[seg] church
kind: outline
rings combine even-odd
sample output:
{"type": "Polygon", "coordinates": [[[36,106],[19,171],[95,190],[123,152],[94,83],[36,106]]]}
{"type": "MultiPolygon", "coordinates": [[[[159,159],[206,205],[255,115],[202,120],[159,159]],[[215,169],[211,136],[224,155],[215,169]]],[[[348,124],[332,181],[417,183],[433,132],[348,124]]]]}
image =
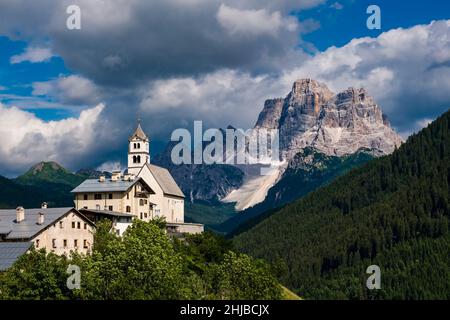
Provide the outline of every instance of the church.
{"type": "Polygon", "coordinates": [[[112,219],[114,231],[121,236],[134,219],[139,219],[145,221],[155,218],[164,218],[167,224],[167,232],[172,233],[196,233],[203,232],[203,224],[184,223],[184,202],[185,196],[168,170],[164,168],[151,164],[150,149],[150,141],[139,122],[136,131],[128,138],[128,169],[122,174],[121,170],[112,172],[112,176],[108,178],[101,176],[97,179],[87,179],[73,190],[75,197],[75,208],[91,220],[95,221],[104,218],[112,219]]]}

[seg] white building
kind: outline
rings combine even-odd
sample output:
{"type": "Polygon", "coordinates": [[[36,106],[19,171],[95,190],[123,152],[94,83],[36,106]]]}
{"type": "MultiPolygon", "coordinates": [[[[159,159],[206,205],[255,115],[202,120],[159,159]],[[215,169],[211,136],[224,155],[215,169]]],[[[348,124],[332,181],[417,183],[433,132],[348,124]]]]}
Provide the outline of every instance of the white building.
{"type": "Polygon", "coordinates": [[[98,179],[89,179],[85,181],[72,191],[75,195],[75,207],[89,217],[110,217],[113,221],[117,233],[121,235],[134,218],[146,221],[160,216],[166,219],[168,231],[178,233],[197,233],[203,231],[203,225],[184,223],[184,195],[168,170],[150,163],[150,141],[139,124],[134,134],[129,137],[128,160],[127,172],[123,175],[119,172],[113,172],[111,179],[102,176],[98,179]]]}

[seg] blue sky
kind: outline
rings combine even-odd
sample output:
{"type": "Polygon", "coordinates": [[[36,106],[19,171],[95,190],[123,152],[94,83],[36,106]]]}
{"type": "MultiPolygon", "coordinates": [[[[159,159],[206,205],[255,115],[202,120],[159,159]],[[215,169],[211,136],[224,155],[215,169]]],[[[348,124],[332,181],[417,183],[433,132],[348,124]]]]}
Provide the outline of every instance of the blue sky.
{"type": "Polygon", "coordinates": [[[335,91],[351,86],[365,86],[389,117],[394,128],[405,137],[418,130],[450,107],[449,56],[450,46],[450,2],[435,0],[422,1],[292,0],[281,1],[261,0],[197,0],[137,1],[128,3],[112,0],[102,6],[89,0],[35,1],[18,0],[0,3],[0,104],[0,175],[15,175],[40,160],[55,160],[72,169],[125,162],[126,138],[134,128],[138,114],[152,139],[152,151],[156,153],[162,149],[174,128],[189,127],[194,120],[204,120],[204,127],[252,127],[266,98],[285,96],[294,80],[301,77],[312,77],[324,82],[335,91]],[[82,8],[82,30],[66,30],[66,6],[74,3],[82,8]],[[366,29],[366,8],[373,3],[381,8],[381,30],[366,29]]]}
{"type": "MultiPolygon", "coordinates": [[[[384,31],[400,27],[405,28],[420,24],[427,24],[434,20],[448,19],[450,15],[450,2],[443,0],[428,0],[430,1],[416,0],[409,1],[399,0],[373,1],[368,0],[343,0],[338,2],[344,7],[340,10],[335,10],[331,11],[326,9],[326,5],[319,9],[315,8],[298,13],[300,19],[312,18],[320,21],[321,27],[316,31],[304,36],[304,39],[313,43],[320,50],[324,50],[331,46],[340,46],[344,45],[352,39],[366,36],[375,37],[384,31]],[[369,5],[377,5],[381,8],[382,24],[382,30],[369,30],[365,28],[367,16],[366,10],[369,5]]],[[[328,5],[336,2],[335,0],[327,3],[328,5]]]]}

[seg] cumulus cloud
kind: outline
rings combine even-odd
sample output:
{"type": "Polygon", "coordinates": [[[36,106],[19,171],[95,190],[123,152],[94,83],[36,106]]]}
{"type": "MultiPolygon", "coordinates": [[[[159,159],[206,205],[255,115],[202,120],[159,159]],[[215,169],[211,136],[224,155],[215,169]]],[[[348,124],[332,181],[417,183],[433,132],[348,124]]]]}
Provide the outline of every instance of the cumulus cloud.
{"type": "Polygon", "coordinates": [[[217,13],[217,18],[220,24],[229,34],[234,35],[252,36],[262,34],[266,34],[276,36],[281,29],[285,29],[293,32],[297,30],[297,19],[290,17],[283,19],[280,12],[276,11],[271,13],[264,9],[254,10],[243,10],[230,7],[225,4],[221,4],[217,13]]]}
{"type": "Polygon", "coordinates": [[[10,63],[12,64],[16,64],[24,62],[38,63],[42,62],[46,62],[50,60],[54,55],[52,54],[51,50],[47,48],[31,47],[27,47],[24,52],[18,55],[15,55],[10,58],[10,63]]]}
{"type": "Polygon", "coordinates": [[[93,108],[82,111],[78,118],[70,118],[58,121],[52,121],[46,122],[38,118],[33,114],[22,110],[16,107],[10,107],[0,104],[0,167],[7,168],[6,173],[13,174],[22,172],[26,168],[40,161],[47,160],[54,160],[70,167],[76,166],[82,157],[87,155],[95,151],[96,140],[100,135],[97,134],[97,127],[100,115],[105,106],[99,105],[93,108]]]}
{"type": "Polygon", "coordinates": [[[58,78],[53,80],[42,82],[34,82],[32,85],[33,89],[32,94],[36,96],[49,96],[54,98],[58,101],[67,104],[78,104],[82,105],[87,104],[91,104],[99,102],[100,96],[99,88],[90,80],[78,75],[71,75],[69,76],[61,76],[58,78]]]}
{"type": "Polygon", "coordinates": [[[108,161],[104,163],[103,163],[99,166],[97,168],[98,171],[104,172],[104,171],[108,172],[112,172],[118,170],[122,171],[124,170],[122,167],[120,162],[118,161],[108,161]]]}
{"type": "Polygon", "coordinates": [[[158,133],[168,133],[163,130],[172,129],[177,126],[184,127],[189,127],[194,120],[202,120],[206,126],[217,127],[225,127],[229,124],[243,128],[251,128],[256,120],[256,116],[261,109],[266,98],[283,94],[283,83],[270,76],[253,76],[247,73],[227,69],[218,71],[198,78],[187,77],[156,81],[151,83],[148,87],[142,88],[142,96],[140,107],[143,113],[150,120],[152,130],[158,133]],[[162,119],[171,117],[171,126],[167,126],[167,122],[162,119]]]}

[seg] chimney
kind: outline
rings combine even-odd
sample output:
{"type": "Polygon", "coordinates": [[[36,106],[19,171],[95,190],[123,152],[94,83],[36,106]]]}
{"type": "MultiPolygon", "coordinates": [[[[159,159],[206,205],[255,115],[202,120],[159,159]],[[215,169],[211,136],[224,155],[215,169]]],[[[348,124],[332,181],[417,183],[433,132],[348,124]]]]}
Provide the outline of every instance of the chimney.
{"type": "Polygon", "coordinates": [[[118,181],[120,179],[121,175],[121,171],[114,171],[112,172],[111,181],[118,181]]]}
{"type": "Polygon", "coordinates": [[[38,225],[42,225],[44,223],[44,219],[45,217],[44,213],[40,212],[38,214],[38,219],[37,223],[38,225]]]}
{"type": "Polygon", "coordinates": [[[16,208],[16,223],[19,223],[25,219],[25,209],[21,206],[20,206],[16,208]]]}
{"type": "Polygon", "coordinates": [[[105,175],[100,175],[99,180],[99,182],[105,182],[105,175]]]}
{"type": "Polygon", "coordinates": [[[41,205],[41,209],[47,209],[48,207],[48,206],[47,202],[43,202],[41,205]]]}
{"type": "Polygon", "coordinates": [[[131,176],[129,175],[131,174],[126,173],[125,175],[124,173],[123,180],[126,181],[130,181],[131,176]]]}

